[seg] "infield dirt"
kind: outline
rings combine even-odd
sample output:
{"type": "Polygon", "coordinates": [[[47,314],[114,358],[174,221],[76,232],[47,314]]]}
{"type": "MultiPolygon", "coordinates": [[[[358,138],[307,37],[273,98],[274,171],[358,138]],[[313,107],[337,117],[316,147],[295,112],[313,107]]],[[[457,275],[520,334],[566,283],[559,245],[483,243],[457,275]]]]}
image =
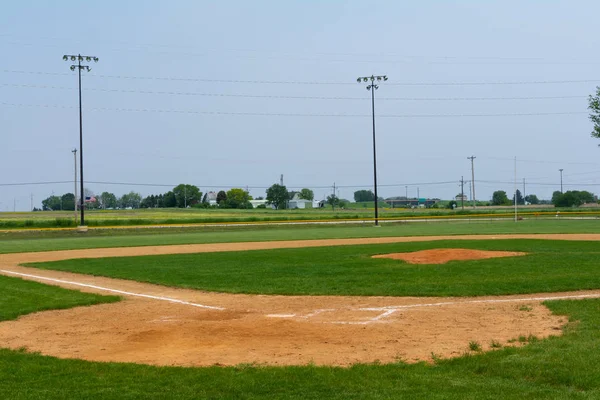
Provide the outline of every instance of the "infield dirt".
{"type": "MultiPolygon", "coordinates": [[[[431,356],[452,357],[468,352],[469,341],[478,341],[486,351],[492,340],[504,344],[517,337],[533,335],[541,338],[559,334],[567,318],[553,315],[541,304],[542,298],[568,296],[600,296],[600,291],[493,297],[452,298],[236,295],[173,288],[136,282],[16,266],[20,263],[77,258],[212,251],[234,251],[253,249],[297,247],[432,240],[420,238],[393,238],[310,241],[245,243],[102,249],[0,255],[0,267],[5,275],[28,274],[28,279],[93,293],[110,294],[105,288],[127,292],[122,302],[31,314],[15,320],[0,323],[0,343],[2,347],[27,349],[58,357],[102,361],[132,362],[159,365],[199,366],[250,363],[272,365],[299,365],[309,363],[346,366],[357,363],[431,360],[431,356]],[[133,294],[156,296],[163,299],[142,298],[133,294]],[[197,305],[223,308],[222,310],[202,308],[197,305]],[[193,304],[172,303],[169,299],[188,302],[193,304]]],[[[493,235],[494,238],[532,237],[541,239],[600,240],[600,235],[493,235]]],[[[491,239],[484,235],[470,238],[491,239]]],[[[464,237],[451,236],[444,239],[459,239],[464,237]]]]}

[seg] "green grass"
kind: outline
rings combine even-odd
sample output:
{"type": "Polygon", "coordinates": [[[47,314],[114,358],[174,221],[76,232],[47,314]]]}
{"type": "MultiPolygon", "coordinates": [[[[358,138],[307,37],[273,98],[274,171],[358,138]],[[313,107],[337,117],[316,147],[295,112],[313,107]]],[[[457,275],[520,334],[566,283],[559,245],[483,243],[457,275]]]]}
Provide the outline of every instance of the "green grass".
{"type": "MultiPolygon", "coordinates": [[[[188,368],[151,366],[119,363],[105,363],[58,359],[33,353],[0,349],[0,398],[9,400],[90,398],[97,399],[357,399],[512,399],[600,399],[600,360],[598,328],[600,324],[600,299],[574,301],[555,301],[545,303],[556,314],[570,316],[563,336],[540,340],[533,337],[520,337],[513,344],[528,344],[517,348],[508,346],[485,353],[478,352],[455,359],[438,360],[433,364],[405,364],[401,362],[386,365],[362,364],[348,368],[312,366],[278,367],[253,366],[188,368]]],[[[0,277],[0,313],[5,320],[24,313],[56,308],[65,308],[82,304],[72,301],[73,296],[95,297],[90,295],[12,278],[0,277]]],[[[565,252],[565,247],[552,250],[554,242],[547,242],[546,251],[565,252]]]]}
{"type": "Polygon", "coordinates": [[[79,292],[42,284],[35,282],[0,275],[0,314],[0,321],[15,319],[19,316],[38,311],[54,309],[62,309],[71,308],[77,306],[86,306],[119,301],[120,298],[115,296],[104,296],[79,292]]]}
{"type": "Polygon", "coordinates": [[[82,398],[107,399],[355,399],[535,399],[595,399],[600,397],[600,361],[598,329],[600,325],[600,300],[547,302],[555,313],[570,316],[570,320],[578,322],[569,324],[563,336],[538,341],[519,348],[506,347],[486,353],[480,353],[449,360],[438,360],[434,365],[422,364],[357,365],[347,368],[309,366],[287,367],[266,367],[250,366],[193,368],[159,367],[129,364],[88,362],[77,360],[63,360],[20,351],[0,350],[0,399],[59,399],[82,398]]]}
{"type": "Polygon", "coordinates": [[[411,236],[474,234],[544,233],[600,233],[600,221],[590,220],[529,220],[516,223],[509,221],[479,221],[465,222],[421,222],[384,225],[375,229],[371,224],[346,226],[289,226],[235,227],[213,227],[178,229],[134,229],[112,230],[92,230],[85,234],[78,233],[74,231],[41,231],[0,232],[0,254],[20,252],[94,248],[164,245],[203,243],[318,239],[337,238],[411,236]]]}
{"type": "Polygon", "coordinates": [[[596,289],[600,288],[600,245],[595,242],[533,240],[516,240],[448,241],[367,245],[209,253],[71,260],[31,264],[35,267],[119,278],[172,286],[222,292],[297,295],[371,295],[394,296],[460,296],[493,295],[596,289]],[[396,260],[370,258],[375,254],[424,250],[432,248],[467,248],[489,250],[528,251],[527,256],[466,261],[455,261],[440,265],[415,265],[396,260]]]}
{"type": "MultiPolygon", "coordinates": [[[[372,203],[353,203],[344,209],[338,208],[334,210],[328,207],[323,208],[286,210],[260,209],[241,210],[233,209],[205,209],[199,208],[177,209],[96,210],[87,210],[86,215],[86,224],[90,226],[126,226],[149,225],[201,224],[232,222],[261,222],[354,219],[358,220],[373,217],[372,203]]],[[[448,217],[452,218],[472,216],[511,217],[513,211],[511,207],[491,207],[469,208],[453,210],[440,208],[421,209],[389,208],[386,202],[380,210],[380,218],[403,218],[448,217]]],[[[73,211],[45,211],[43,212],[9,212],[0,214],[0,229],[46,228],[75,226],[75,221],[73,211]]],[[[587,216],[599,216],[598,207],[591,209],[557,209],[546,206],[528,206],[519,208],[520,213],[531,218],[538,218],[544,215],[552,217],[557,210],[566,213],[574,213],[587,216]]]]}

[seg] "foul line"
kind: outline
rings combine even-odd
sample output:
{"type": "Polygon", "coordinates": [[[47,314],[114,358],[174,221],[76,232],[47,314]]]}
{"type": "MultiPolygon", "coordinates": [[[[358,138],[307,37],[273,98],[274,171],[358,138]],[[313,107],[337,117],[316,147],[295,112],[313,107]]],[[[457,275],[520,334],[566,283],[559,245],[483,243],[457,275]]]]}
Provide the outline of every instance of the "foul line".
{"type": "Polygon", "coordinates": [[[72,285],[89,288],[111,292],[129,296],[141,297],[146,298],[191,306],[208,309],[219,310],[225,310],[225,308],[194,303],[171,298],[150,295],[130,292],[114,289],[93,285],[57,279],[34,275],[5,270],[0,270],[0,272],[26,277],[72,285]]]}
{"type": "Polygon", "coordinates": [[[566,299],[600,298],[600,294],[589,294],[587,295],[571,295],[557,296],[537,297],[506,299],[471,300],[449,302],[427,303],[393,306],[375,307],[361,308],[358,310],[365,311],[373,311],[396,310],[406,309],[411,308],[440,306],[466,304],[491,303],[522,302],[531,301],[565,300],[566,299]]]}

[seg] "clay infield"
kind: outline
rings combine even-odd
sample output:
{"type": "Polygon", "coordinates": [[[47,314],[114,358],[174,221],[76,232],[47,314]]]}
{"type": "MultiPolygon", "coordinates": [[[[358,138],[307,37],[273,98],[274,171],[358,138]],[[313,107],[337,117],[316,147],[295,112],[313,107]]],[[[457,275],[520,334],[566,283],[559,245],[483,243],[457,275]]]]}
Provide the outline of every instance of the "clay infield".
{"type": "MultiPolygon", "coordinates": [[[[535,335],[539,338],[560,334],[567,318],[553,315],[540,303],[546,299],[600,297],[600,290],[580,292],[466,298],[234,295],[173,288],[130,281],[22,267],[20,263],[60,260],[64,259],[227,251],[440,240],[526,238],[561,240],[600,240],[600,235],[576,234],[572,235],[495,235],[346,239],[167,246],[80,250],[0,255],[0,273],[87,292],[122,295],[123,302],[30,314],[15,320],[0,323],[0,346],[14,349],[22,347],[56,357],[103,361],[133,362],[160,365],[200,366],[251,363],[270,365],[299,365],[309,363],[346,366],[355,363],[431,360],[432,354],[441,357],[453,357],[467,352],[469,341],[478,341],[486,351],[492,339],[503,344],[519,336],[535,335]]],[[[465,259],[463,249],[456,249],[455,259],[465,259]]]]}

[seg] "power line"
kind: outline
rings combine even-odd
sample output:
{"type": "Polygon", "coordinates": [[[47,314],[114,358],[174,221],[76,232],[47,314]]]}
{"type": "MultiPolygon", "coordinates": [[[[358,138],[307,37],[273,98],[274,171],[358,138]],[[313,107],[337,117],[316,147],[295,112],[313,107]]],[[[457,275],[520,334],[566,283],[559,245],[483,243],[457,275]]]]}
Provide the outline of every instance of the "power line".
{"type": "MultiPolygon", "coordinates": [[[[180,110],[121,108],[95,107],[97,108],[90,108],[90,111],[138,112],[143,113],[166,113],[187,114],[210,115],[249,116],[268,116],[291,117],[324,117],[347,118],[359,118],[370,117],[370,115],[364,114],[325,114],[303,113],[276,113],[242,112],[212,111],[180,110]]],[[[503,117],[526,116],[576,115],[581,114],[589,114],[584,111],[572,111],[568,112],[542,112],[520,113],[502,113],[480,114],[379,114],[378,117],[383,118],[450,118],[473,117],[503,117]]],[[[43,104],[34,104],[14,103],[0,102],[0,105],[6,106],[17,107],[59,108],[66,109],[72,109],[77,107],[59,105],[43,104]]]]}
{"type": "MultiPolygon", "coordinates": [[[[255,98],[278,99],[297,99],[320,100],[359,100],[364,101],[369,99],[368,97],[312,96],[267,95],[231,94],[195,92],[163,91],[133,90],[121,89],[86,88],[86,91],[95,91],[113,93],[153,94],[160,95],[198,96],[209,97],[255,98]]],[[[378,98],[379,100],[396,101],[490,101],[513,100],[546,100],[561,99],[588,98],[584,95],[559,95],[555,96],[491,97],[384,97],[378,98]]],[[[63,90],[77,90],[77,88],[60,86],[45,85],[1,83],[0,86],[22,88],[33,88],[63,90]]]]}
{"type": "Polygon", "coordinates": [[[23,186],[40,185],[57,184],[61,184],[72,183],[72,181],[47,181],[45,182],[29,182],[9,183],[0,183],[0,186],[23,186]]]}
{"type": "MultiPolygon", "coordinates": [[[[265,84],[315,85],[351,85],[352,83],[337,81],[299,81],[283,80],[279,81],[267,80],[242,80],[183,77],[167,77],[114,75],[90,74],[89,77],[115,79],[173,81],[196,82],[219,83],[265,84]]],[[[600,82],[600,79],[581,79],[577,80],[550,80],[528,81],[497,81],[487,82],[483,81],[463,82],[399,82],[389,83],[390,86],[471,86],[494,85],[530,85],[553,84],[588,83],[593,83],[600,82]]],[[[5,73],[63,76],[69,75],[65,73],[59,73],[36,71],[8,70],[1,70],[5,73]]]]}

